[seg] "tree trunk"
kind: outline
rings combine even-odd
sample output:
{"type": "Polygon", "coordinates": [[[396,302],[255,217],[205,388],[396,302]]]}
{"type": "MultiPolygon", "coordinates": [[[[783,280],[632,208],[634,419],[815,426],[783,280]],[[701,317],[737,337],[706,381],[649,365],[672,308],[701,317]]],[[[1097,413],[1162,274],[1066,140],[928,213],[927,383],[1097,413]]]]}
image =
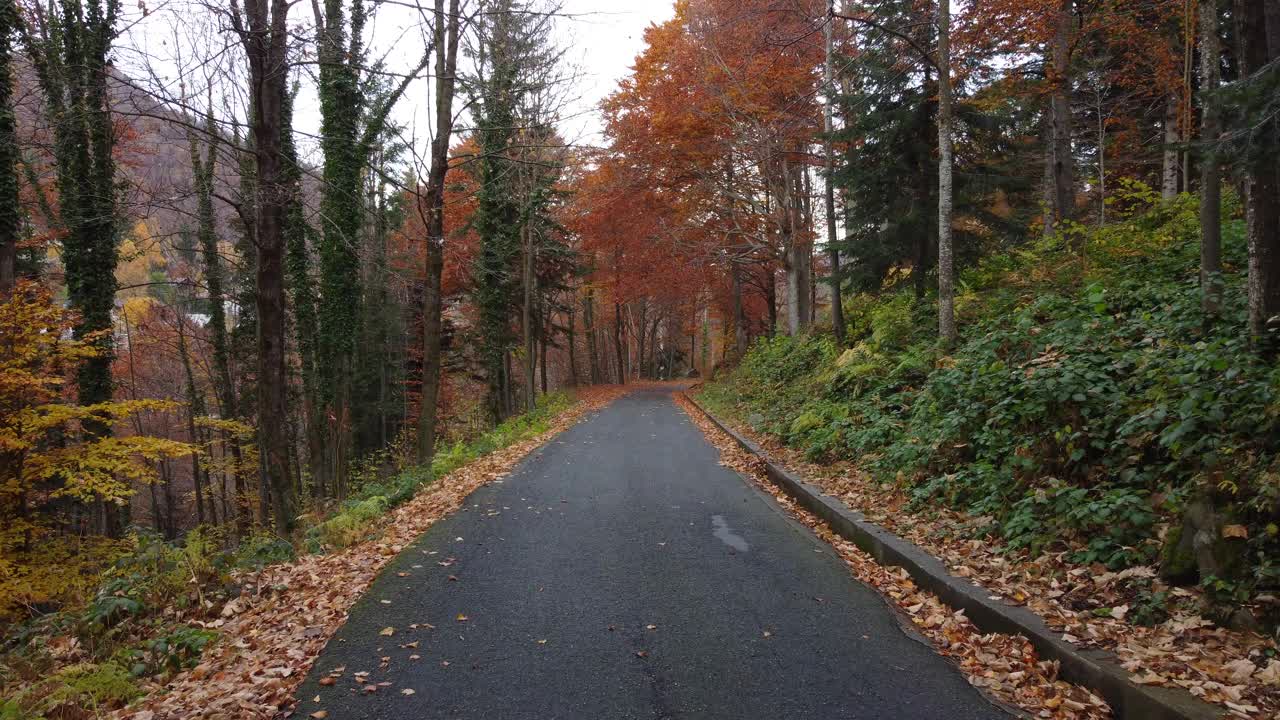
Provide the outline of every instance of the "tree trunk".
{"type": "Polygon", "coordinates": [[[1216,145],[1220,134],[1217,101],[1213,96],[1218,87],[1221,50],[1218,32],[1217,0],[1200,0],[1199,15],[1201,42],[1200,48],[1201,68],[1202,126],[1201,139],[1204,149],[1200,170],[1201,177],[1200,222],[1202,235],[1200,277],[1202,297],[1202,309],[1206,325],[1211,324],[1220,311],[1222,287],[1221,272],[1221,187],[1216,145]]]}
{"type": "Polygon", "coordinates": [[[541,391],[544,396],[548,391],[548,371],[547,364],[549,339],[552,335],[551,322],[549,311],[545,323],[540,323],[541,330],[539,334],[539,361],[540,383],[541,391]]]}
{"type": "Polygon", "coordinates": [[[567,314],[567,342],[568,356],[570,371],[570,379],[569,383],[570,387],[577,387],[579,382],[576,352],[576,334],[575,330],[576,314],[571,301],[567,314]]]}
{"type": "Polygon", "coordinates": [[[957,334],[954,311],[952,228],[953,201],[952,150],[952,92],[950,70],[949,28],[950,24],[950,0],[937,0],[939,86],[938,129],[939,157],[938,240],[939,336],[944,346],[949,347],[954,344],[957,334]]]}
{"type": "Polygon", "coordinates": [[[613,333],[617,362],[617,373],[619,384],[626,384],[626,371],[624,359],[624,353],[622,339],[623,323],[621,305],[615,301],[614,303],[615,313],[615,320],[613,333]]]}
{"type": "Polygon", "coordinates": [[[745,355],[747,348],[747,332],[743,296],[742,280],[741,275],[742,271],[739,261],[731,258],[730,263],[731,267],[732,285],[733,320],[735,343],[736,359],[740,360],[745,355]]]}
{"type": "Polygon", "coordinates": [[[258,433],[263,483],[268,495],[277,532],[287,536],[294,528],[296,503],[293,491],[287,430],[286,321],[284,287],[284,220],[287,189],[282,181],[281,122],[288,80],[288,0],[245,0],[246,26],[237,27],[249,63],[255,167],[257,215],[254,236],[256,249],[255,302],[258,337],[258,433]]]}
{"type": "Polygon", "coordinates": [[[1074,208],[1074,162],[1072,154],[1071,80],[1070,67],[1071,47],[1071,33],[1074,25],[1073,0],[1062,0],[1056,21],[1056,27],[1051,49],[1051,96],[1053,152],[1052,161],[1053,172],[1054,206],[1053,226],[1056,231],[1063,221],[1071,219],[1074,208]]]}
{"type": "Polygon", "coordinates": [[[448,151],[453,122],[452,103],[454,94],[459,30],[459,0],[450,0],[447,24],[443,0],[435,0],[434,23],[436,54],[435,90],[436,110],[436,128],[431,147],[431,158],[425,204],[427,234],[425,279],[423,295],[423,350],[422,377],[417,431],[416,454],[418,463],[428,466],[433,458],[436,438],[437,406],[441,381],[442,363],[441,353],[442,313],[443,308],[442,289],[444,226],[444,187],[448,166],[448,151]]]}
{"type": "MultiPolygon", "coordinates": [[[[207,477],[202,473],[199,448],[200,439],[195,421],[196,413],[203,414],[203,400],[198,396],[186,341],[185,322],[180,310],[174,310],[177,327],[178,346],[180,361],[184,371],[187,400],[187,426],[190,442],[198,447],[191,454],[194,490],[198,524],[204,524],[206,519],[205,502],[205,488],[207,477]]],[[[216,524],[216,518],[212,521],[216,524]]]]}
{"type": "Polygon", "coordinates": [[[833,334],[837,345],[842,347],[845,342],[845,332],[841,294],[840,258],[837,241],[834,183],[833,178],[834,165],[832,136],[833,132],[833,105],[834,99],[833,76],[833,46],[834,0],[828,0],[828,16],[824,31],[825,60],[824,65],[824,92],[826,96],[824,104],[824,183],[828,258],[830,263],[831,310],[833,334]]]}
{"type": "Polygon", "coordinates": [[[522,282],[523,290],[522,319],[524,338],[526,411],[534,410],[536,402],[535,377],[536,349],[536,333],[533,326],[534,320],[533,304],[534,290],[534,250],[532,238],[533,234],[530,223],[526,221],[521,226],[520,231],[522,236],[523,254],[522,282]]]}
{"type": "Polygon", "coordinates": [[[1181,134],[1179,128],[1179,98],[1171,93],[1166,99],[1163,123],[1162,182],[1162,199],[1167,202],[1172,200],[1178,193],[1178,184],[1180,171],[1179,154],[1177,146],[1181,141],[1181,134]]]}
{"type": "Polygon", "coordinates": [[[9,300],[15,286],[16,278],[17,244],[21,216],[19,204],[19,186],[17,174],[18,148],[16,134],[16,119],[13,107],[12,38],[19,20],[16,4],[10,0],[5,0],[0,9],[0,303],[9,300]]]}
{"type": "MultiPolygon", "coordinates": [[[[1248,249],[1248,329],[1255,346],[1267,353],[1275,351],[1277,326],[1280,322],[1280,168],[1271,152],[1261,152],[1247,158],[1244,188],[1248,249]]],[[[1252,75],[1268,63],[1280,57],[1280,7],[1249,0],[1235,0],[1235,11],[1241,19],[1242,74],[1252,75]]]]}
{"type": "Polygon", "coordinates": [[[597,332],[594,315],[594,294],[592,289],[588,288],[584,300],[584,321],[587,345],[590,379],[591,385],[600,384],[603,380],[600,364],[600,358],[597,346],[597,332]]]}

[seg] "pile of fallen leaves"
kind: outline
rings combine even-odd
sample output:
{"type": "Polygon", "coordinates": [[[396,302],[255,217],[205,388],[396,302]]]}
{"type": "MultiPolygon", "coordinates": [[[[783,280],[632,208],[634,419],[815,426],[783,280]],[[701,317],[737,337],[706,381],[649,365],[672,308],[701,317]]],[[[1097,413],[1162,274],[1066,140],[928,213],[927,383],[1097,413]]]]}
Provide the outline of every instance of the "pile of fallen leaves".
{"type": "Polygon", "coordinates": [[[982,634],[963,613],[949,607],[933,594],[919,588],[905,569],[880,565],[872,557],[839,536],[824,522],[797,504],[767,478],[762,460],[738,447],[735,441],[717,427],[684,396],[677,394],[676,401],[721,454],[721,463],[752,479],[798,519],[836,549],[858,579],[874,587],[909,617],[915,628],[932,642],[941,654],[954,660],[971,684],[985,691],[996,700],[1022,709],[1037,717],[1047,718],[1086,719],[1111,717],[1110,708],[1102,698],[1085,688],[1059,680],[1057,662],[1040,660],[1035,650],[1024,637],[999,634],[982,634]]]}
{"type": "Polygon", "coordinates": [[[487,454],[430,484],[413,499],[388,514],[379,537],[332,554],[304,556],[292,563],[273,566],[245,578],[247,591],[223,607],[220,617],[203,625],[221,633],[223,640],[208,650],[198,666],[148,690],[148,697],[113,717],[147,720],[202,718],[237,720],[271,718],[292,702],[292,694],[332,634],[345,622],[350,608],[392,558],[439,519],[460,508],[466,497],[478,488],[509,473],[520,460],[558,434],[628,390],[611,386],[582,389],[577,394],[577,402],[555,419],[550,430],[528,440],[487,454]]]}
{"type": "Polygon", "coordinates": [[[969,579],[1008,604],[1023,606],[1035,612],[1066,641],[1082,647],[1114,652],[1137,683],[1181,688],[1206,701],[1219,704],[1236,717],[1266,719],[1280,717],[1280,666],[1275,643],[1256,634],[1231,631],[1215,625],[1195,612],[1202,604],[1197,590],[1162,587],[1153,567],[1135,567],[1113,573],[1101,565],[1085,566],[1069,562],[1070,550],[1039,555],[1007,550],[997,538],[980,532],[990,521],[933,504],[925,512],[912,509],[909,497],[897,486],[879,484],[847,462],[816,465],[772,437],[737,426],[737,430],[758,444],[774,462],[784,465],[877,524],[916,544],[941,560],[952,574],[969,579]],[[1169,618],[1146,628],[1129,622],[1144,598],[1135,596],[1134,587],[1143,588],[1149,599],[1151,592],[1168,592],[1169,618]]]}

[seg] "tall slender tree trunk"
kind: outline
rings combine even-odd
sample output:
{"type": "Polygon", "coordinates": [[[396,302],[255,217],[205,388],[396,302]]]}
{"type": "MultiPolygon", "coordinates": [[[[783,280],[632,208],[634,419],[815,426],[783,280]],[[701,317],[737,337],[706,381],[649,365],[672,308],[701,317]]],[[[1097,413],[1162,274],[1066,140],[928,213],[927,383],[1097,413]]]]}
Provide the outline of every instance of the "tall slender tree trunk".
{"type": "Polygon", "coordinates": [[[1219,82],[1221,50],[1218,32],[1218,13],[1217,0],[1200,0],[1199,8],[1201,73],[1202,117],[1201,142],[1204,148],[1200,166],[1201,179],[1200,222],[1202,235],[1200,277],[1202,297],[1202,308],[1206,325],[1211,324],[1220,311],[1222,289],[1221,268],[1221,188],[1217,146],[1220,133],[1219,112],[1215,95],[1219,82]]]}
{"type": "Polygon", "coordinates": [[[584,331],[586,335],[589,370],[591,384],[600,384],[603,380],[600,365],[600,359],[597,346],[597,332],[594,315],[594,292],[592,288],[588,288],[584,298],[583,314],[584,318],[584,331]]]}
{"type": "MultiPolygon", "coordinates": [[[[1265,352],[1275,352],[1277,326],[1280,322],[1280,166],[1272,152],[1259,152],[1248,158],[1245,167],[1244,189],[1248,250],[1248,331],[1256,346],[1265,352]]],[[[1280,9],[1274,2],[1265,4],[1254,0],[1235,0],[1234,11],[1240,19],[1241,37],[1242,74],[1253,75],[1268,63],[1280,59],[1280,9]]],[[[1272,130],[1277,120],[1271,119],[1272,130]]]]}
{"type": "Polygon", "coordinates": [[[16,118],[13,106],[12,39],[19,21],[15,0],[0,0],[0,302],[7,301],[11,296],[16,283],[17,243],[20,226],[19,189],[17,170],[18,149],[16,133],[16,118]]]}
{"type": "Polygon", "coordinates": [[[442,283],[444,243],[444,187],[448,166],[448,149],[453,126],[453,104],[459,31],[459,0],[450,0],[447,17],[443,0],[435,0],[434,6],[436,127],[431,147],[431,159],[426,197],[423,202],[427,232],[425,279],[423,293],[423,351],[422,376],[416,446],[417,462],[428,465],[433,458],[436,439],[437,408],[442,373],[442,283]]]}
{"type": "Polygon", "coordinates": [[[827,249],[830,266],[831,310],[833,334],[838,347],[845,344],[845,332],[841,294],[840,256],[837,241],[835,198],[833,177],[834,167],[833,135],[834,69],[833,27],[835,22],[834,13],[834,0],[828,0],[827,21],[824,30],[825,61],[824,66],[824,181],[827,241],[827,249]]]}
{"type": "Polygon", "coordinates": [[[741,263],[735,258],[731,258],[732,304],[734,336],[735,344],[735,358],[739,360],[746,354],[748,342],[744,303],[743,298],[743,287],[741,263]]]}
{"type": "Polygon", "coordinates": [[[284,222],[288,191],[282,175],[282,120],[288,80],[288,0],[244,0],[246,26],[233,14],[249,63],[257,213],[253,240],[256,248],[255,303],[258,338],[258,436],[263,485],[269,500],[276,530],[285,536],[291,533],[295,525],[296,502],[293,489],[287,428],[288,424],[286,350],[286,324],[284,274],[284,222]]]}
{"type": "Polygon", "coordinates": [[[569,308],[566,312],[567,318],[567,341],[568,357],[570,369],[570,379],[569,383],[570,387],[577,387],[579,383],[578,365],[576,355],[576,333],[575,329],[576,319],[576,313],[571,301],[569,308]]]}
{"type": "MultiPolygon", "coordinates": [[[[174,310],[177,327],[178,346],[180,361],[184,371],[187,406],[186,416],[189,441],[198,448],[200,439],[195,421],[196,414],[203,414],[203,401],[197,390],[186,340],[185,321],[180,310],[174,310]]],[[[205,501],[207,478],[202,471],[200,460],[200,453],[198,449],[191,453],[192,470],[198,523],[203,524],[206,520],[205,501]]],[[[216,518],[212,521],[216,524],[216,518]]]]}
{"type": "Polygon", "coordinates": [[[535,290],[534,265],[535,267],[533,233],[530,221],[525,221],[520,228],[523,248],[523,270],[522,275],[523,297],[522,317],[524,338],[525,362],[525,402],[527,411],[533,411],[536,405],[535,368],[537,356],[536,349],[536,332],[534,326],[534,310],[533,306],[535,290]]]}
{"type": "Polygon", "coordinates": [[[938,127],[939,161],[938,234],[938,285],[939,289],[938,318],[939,335],[943,345],[949,347],[954,344],[957,334],[954,311],[952,225],[953,205],[952,90],[950,70],[950,0],[937,0],[939,86],[938,127]]]}
{"type": "Polygon", "coordinates": [[[621,305],[614,301],[615,319],[613,332],[615,349],[617,361],[617,372],[619,384],[626,384],[626,370],[622,337],[623,329],[623,322],[621,305]]]}
{"type": "Polygon", "coordinates": [[[1054,228],[1058,228],[1063,221],[1072,219],[1075,200],[1074,177],[1074,159],[1072,153],[1072,123],[1071,100],[1072,81],[1070,65],[1071,53],[1071,36],[1074,25],[1073,6],[1074,0],[1062,0],[1057,15],[1054,36],[1051,49],[1051,98],[1053,150],[1054,228]]]}
{"type": "Polygon", "coordinates": [[[1163,201],[1170,201],[1177,195],[1180,170],[1178,145],[1181,141],[1181,134],[1179,128],[1179,98],[1171,93],[1166,99],[1163,123],[1162,178],[1161,192],[1163,201]]]}

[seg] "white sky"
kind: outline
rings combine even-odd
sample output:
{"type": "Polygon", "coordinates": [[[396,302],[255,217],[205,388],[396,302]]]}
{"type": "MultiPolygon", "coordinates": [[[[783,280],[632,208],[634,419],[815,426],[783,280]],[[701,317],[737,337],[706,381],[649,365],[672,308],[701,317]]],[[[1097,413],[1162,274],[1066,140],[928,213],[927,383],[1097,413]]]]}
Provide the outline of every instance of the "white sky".
{"type": "MultiPolygon", "coordinates": [[[[643,48],[645,27],[670,19],[674,13],[673,0],[563,0],[562,17],[557,20],[556,37],[567,50],[566,61],[580,74],[563,113],[560,129],[563,137],[572,144],[599,144],[601,125],[597,104],[617,87],[617,82],[628,74],[636,56],[643,48]]],[[[127,28],[117,47],[117,64],[140,81],[148,74],[155,74],[171,96],[177,96],[178,54],[189,68],[193,57],[215,58],[208,65],[216,66],[234,61],[238,54],[217,56],[217,46],[231,40],[229,34],[220,35],[208,25],[207,14],[198,4],[202,0],[172,0],[151,4],[149,16],[141,19],[136,9],[120,23],[127,28]]],[[[385,57],[387,71],[404,73],[414,68],[424,49],[423,30],[418,12],[403,5],[381,5],[369,24],[371,58],[385,57]]],[[[414,81],[391,115],[394,121],[403,126],[420,154],[425,155],[431,126],[429,80],[414,81]]],[[[319,116],[314,90],[307,81],[295,111],[295,124],[304,154],[315,145],[303,139],[318,132],[319,116]]],[[[309,27],[312,19],[310,3],[296,2],[291,8],[290,24],[309,27]]]]}

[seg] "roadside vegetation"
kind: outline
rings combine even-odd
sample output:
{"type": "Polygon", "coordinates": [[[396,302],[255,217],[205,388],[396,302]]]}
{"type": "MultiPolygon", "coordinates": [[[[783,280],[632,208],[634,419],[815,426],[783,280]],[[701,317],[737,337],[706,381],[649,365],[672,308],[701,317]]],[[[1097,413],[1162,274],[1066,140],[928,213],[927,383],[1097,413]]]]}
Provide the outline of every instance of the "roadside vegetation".
{"type": "Polygon", "coordinates": [[[19,576],[3,588],[4,643],[0,648],[0,718],[7,720],[64,717],[95,717],[145,695],[145,689],[196,666],[209,646],[225,640],[215,625],[236,612],[246,585],[259,593],[260,574],[269,567],[292,563],[299,554],[325,554],[377,539],[387,528],[388,514],[439,479],[495,451],[521,444],[546,432],[576,403],[573,393],[562,391],[548,394],[537,409],[509,418],[493,428],[438,450],[429,468],[416,465],[391,452],[352,470],[353,492],[345,502],[311,518],[296,544],[262,531],[231,547],[222,528],[201,525],[174,542],[141,527],[109,545],[95,545],[95,553],[75,553],[56,544],[50,552],[61,554],[63,586],[50,579],[39,598],[31,594],[36,586],[19,576]],[[387,466],[403,468],[386,474],[387,466]]]}
{"type": "Polygon", "coordinates": [[[1230,196],[1224,209],[1224,304],[1215,322],[1205,323],[1197,274],[1199,239],[1196,199],[1185,194],[1165,204],[1141,185],[1130,184],[1114,205],[1123,218],[1100,229],[1078,229],[984,261],[961,274],[957,307],[962,341],[950,351],[941,350],[928,320],[935,305],[900,286],[844,299],[850,346],[842,351],[826,333],[760,338],[731,373],[704,388],[702,396],[713,406],[805,453],[812,461],[848,460],[878,483],[907,491],[918,509],[942,502],[982,520],[971,527],[975,537],[998,536],[1009,550],[1067,554],[1069,561],[1113,570],[1158,565],[1162,581],[1146,585],[1148,609],[1129,617],[1139,624],[1168,618],[1169,585],[1198,585],[1209,616],[1230,626],[1274,631],[1280,622],[1280,466],[1280,369],[1243,337],[1245,244],[1239,208],[1230,196]],[[1070,249],[1067,241],[1083,243],[1083,255],[1070,249]]]}

